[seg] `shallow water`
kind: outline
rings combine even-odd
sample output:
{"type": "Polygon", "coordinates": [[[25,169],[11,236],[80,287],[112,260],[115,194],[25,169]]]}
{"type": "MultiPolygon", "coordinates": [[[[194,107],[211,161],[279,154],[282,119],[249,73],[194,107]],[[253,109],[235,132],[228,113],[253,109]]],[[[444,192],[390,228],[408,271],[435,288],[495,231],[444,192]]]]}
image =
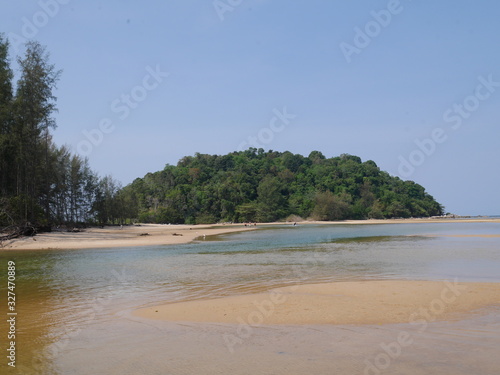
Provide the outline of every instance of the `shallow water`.
{"type": "MultiPolygon", "coordinates": [[[[500,349],[500,322],[498,310],[493,309],[472,319],[450,323],[431,323],[424,333],[410,325],[389,325],[377,327],[257,327],[230,351],[226,340],[238,327],[217,324],[179,324],[142,320],[131,316],[130,311],[140,306],[154,305],[165,301],[195,299],[253,292],[294,283],[370,279],[458,279],[462,281],[500,282],[500,238],[466,237],[429,237],[425,235],[500,234],[500,225],[495,223],[410,224],[281,226],[217,237],[186,245],[151,247],[54,251],[5,251],[0,254],[2,267],[6,268],[7,261],[14,260],[17,268],[16,287],[18,318],[18,374],[235,374],[274,373],[357,373],[381,371],[378,367],[367,371],[364,361],[377,355],[381,343],[402,329],[412,331],[416,341],[390,363],[383,373],[496,373],[500,366],[496,355],[486,356],[500,349]],[[483,358],[479,372],[468,370],[478,368],[477,358],[483,358]]],[[[5,276],[2,280],[1,294],[5,294],[5,276]]],[[[2,334],[2,347],[6,346],[6,335],[2,334]]]]}

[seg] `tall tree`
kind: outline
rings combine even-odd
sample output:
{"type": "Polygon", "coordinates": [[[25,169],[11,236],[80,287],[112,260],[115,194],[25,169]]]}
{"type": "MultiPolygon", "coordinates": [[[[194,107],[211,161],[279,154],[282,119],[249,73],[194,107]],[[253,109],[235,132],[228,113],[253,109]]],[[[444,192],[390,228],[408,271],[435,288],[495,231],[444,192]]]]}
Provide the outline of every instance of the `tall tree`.
{"type": "Polygon", "coordinates": [[[10,136],[12,129],[12,107],[13,93],[12,82],[13,74],[11,68],[8,54],[9,44],[2,34],[0,34],[0,196],[5,198],[12,193],[13,185],[12,174],[13,158],[12,141],[10,136]]]}
{"type": "Polygon", "coordinates": [[[266,176],[262,179],[257,188],[258,198],[257,200],[259,209],[257,213],[257,217],[260,221],[264,221],[268,222],[273,221],[285,216],[287,203],[284,194],[282,193],[283,185],[278,178],[266,176]]]}
{"type": "Polygon", "coordinates": [[[110,177],[100,179],[90,168],[87,159],[72,154],[66,146],[58,147],[52,142],[50,130],[56,127],[53,115],[56,110],[54,91],[61,72],[49,63],[49,55],[44,47],[36,42],[27,42],[25,55],[18,60],[20,75],[14,95],[12,80],[13,76],[8,55],[9,44],[0,33],[0,224],[17,225],[17,233],[23,233],[28,221],[32,223],[31,228],[56,224],[74,224],[99,220],[103,223],[122,221],[131,217],[137,217],[136,199],[134,190],[121,189],[120,185],[110,177]]]}
{"type": "Polygon", "coordinates": [[[43,206],[45,213],[45,219],[48,219],[50,199],[49,195],[50,181],[43,177],[47,175],[49,164],[50,134],[48,129],[56,127],[52,114],[57,111],[55,103],[56,99],[53,93],[61,73],[54,65],[49,63],[49,55],[44,47],[37,42],[31,41],[26,44],[26,52],[24,58],[18,58],[21,75],[17,85],[16,97],[14,104],[14,137],[17,148],[16,157],[16,195],[23,197],[20,202],[21,217],[26,221],[36,222],[42,219],[38,213],[43,206]]]}

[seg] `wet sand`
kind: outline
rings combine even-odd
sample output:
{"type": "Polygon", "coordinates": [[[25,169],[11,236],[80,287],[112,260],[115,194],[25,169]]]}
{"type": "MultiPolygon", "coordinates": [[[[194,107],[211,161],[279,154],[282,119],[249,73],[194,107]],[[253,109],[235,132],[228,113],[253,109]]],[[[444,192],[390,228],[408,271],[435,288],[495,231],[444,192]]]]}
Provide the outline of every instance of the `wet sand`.
{"type": "Polygon", "coordinates": [[[138,317],[176,322],[194,322],[260,325],[363,324],[375,324],[406,323],[423,319],[429,321],[454,319],[483,308],[500,304],[500,283],[464,283],[453,281],[428,281],[384,280],[382,281],[361,281],[298,285],[279,288],[263,293],[227,297],[208,300],[201,300],[173,303],[140,309],[133,313],[138,317]]]}
{"type": "Polygon", "coordinates": [[[95,375],[177,374],[190,375],[204,374],[233,375],[271,374],[276,375],[302,375],[306,374],[323,375],[399,375],[403,374],[420,375],[496,375],[500,366],[498,351],[500,344],[500,308],[483,315],[475,315],[460,321],[439,321],[411,324],[363,325],[308,325],[296,326],[276,325],[248,326],[228,324],[193,323],[177,323],[133,317],[106,320],[84,330],[70,342],[65,353],[56,360],[56,367],[62,374],[95,375]]]}

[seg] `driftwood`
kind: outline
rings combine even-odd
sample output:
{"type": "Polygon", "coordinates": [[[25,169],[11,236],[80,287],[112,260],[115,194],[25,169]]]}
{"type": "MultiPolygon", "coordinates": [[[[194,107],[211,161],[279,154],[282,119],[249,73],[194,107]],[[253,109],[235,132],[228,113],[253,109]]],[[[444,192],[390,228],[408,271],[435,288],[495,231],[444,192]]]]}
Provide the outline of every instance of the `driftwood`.
{"type": "Polygon", "coordinates": [[[22,237],[35,237],[38,233],[51,232],[52,230],[51,226],[47,225],[43,226],[34,226],[29,223],[22,225],[12,225],[2,229],[0,233],[4,233],[0,237],[0,245],[1,247],[4,241],[8,241],[22,237]]]}
{"type": "Polygon", "coordinates": [[[148,236],[151,234],[147,233],[143,233],[139,234],[139,236],[148,236]]]}
{"type": "Polygon", "coordinates": [[[0,246],[4,244],[2,242],[11,240],[22,237],[29,236],[34,237],[37,233],[37,228],[34,227],[30,225],[25,225],[23,226],[14,226],[5,228],[2,232],[6,233],[8,233],[1,236],[0,237],[0,246]]]}

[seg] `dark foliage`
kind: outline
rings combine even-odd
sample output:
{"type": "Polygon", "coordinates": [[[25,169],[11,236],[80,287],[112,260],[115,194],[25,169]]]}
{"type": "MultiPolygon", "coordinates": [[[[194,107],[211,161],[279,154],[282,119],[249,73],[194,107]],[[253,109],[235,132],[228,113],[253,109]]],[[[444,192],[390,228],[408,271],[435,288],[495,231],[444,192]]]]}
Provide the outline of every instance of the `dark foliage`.
{"type": "Polygon", "coordinates": [[[281,152],[251,149],[220,156],[199,154],[182,158],[176,166],[167,165],[162,171],[147,174],[144,178],[139,178],[123,190],[137,199],[140,221],[162,223],[200,223],[256,221],[265,222],[283,219],[291,215],[322,220],[409,217],[424,217],[443,214],[443,207],[419,185],[411,181],[404,181],[380,170],[373,161],[362,162],[359,157],[346,154],[328,159],[320,152],[314,151],[307,157],[289,152],[281,152]]]}

